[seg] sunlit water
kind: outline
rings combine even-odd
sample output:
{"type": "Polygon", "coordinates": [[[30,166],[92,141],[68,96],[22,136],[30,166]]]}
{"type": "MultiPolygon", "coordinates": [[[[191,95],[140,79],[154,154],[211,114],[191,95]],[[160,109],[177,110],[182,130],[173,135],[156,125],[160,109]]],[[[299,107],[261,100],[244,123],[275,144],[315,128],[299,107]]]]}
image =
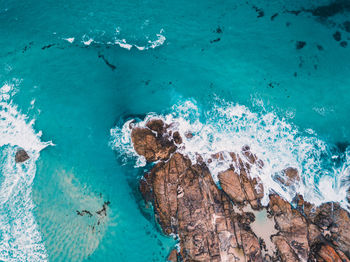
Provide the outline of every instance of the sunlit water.
{"type": "MultiPolygon", "coordinates": [[[[341,13],[322,20],[306,11],[296,15],[287,11],[312,8],[312,1],[252,1],[248,4],[240,1],[223,2],[201,1],[91,1],[87,2],[53,1],[0,1],[0,152],[1,159],[0,196],[0,260],[21,261],[163,261],[175,243],[173,239],[163,235],[154,221],[151,211],[145,209],[137,188],[142,169],[134,169],[137,158],[124,156],[131,150],[128,141],[122,140],[124,122],[134,117],[142,119],[151,112],[169,121],[178,120],[180,131],[190,129],[197,134],[194,141],[188,141],[186,154],[191,157],[196,150],[204,155],[221,150],[236,150],[247,143],[267,164],[260,175],[267,191],[272,189],[290,200],[294,193],[271,181],[271,174],[290,165],[300,169],[303,183],[295,189],[312,202],[339,201],[347,208],[346,195],[349,160],[346,149],[350,139],[350,90],[350,47],[340,43],[348,40],[350,34],[341,26],[350,13],[341,13]],[[18,146],[27,150],[31,159],[23,164],[15,164],[14,156],[18,146]],[[96,213],[109,201],[105,217],[96,213]],[[341,34],[341,41],[336,41],[333,35],[338,30],[341,34]],[[297,50],[297,41],[304,41],[306,45],[297,50]],[[78,215],[84,210],[92,214],[78,215]]],[[[210,167],[214,176],[226,166],[217,163],[210,167]]]]}

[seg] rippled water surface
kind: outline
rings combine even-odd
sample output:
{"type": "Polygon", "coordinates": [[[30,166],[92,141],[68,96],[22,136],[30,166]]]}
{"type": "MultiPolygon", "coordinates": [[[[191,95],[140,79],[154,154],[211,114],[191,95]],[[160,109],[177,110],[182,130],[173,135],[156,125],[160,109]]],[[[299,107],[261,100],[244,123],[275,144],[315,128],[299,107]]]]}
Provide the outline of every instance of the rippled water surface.
{"type": "MultiPolygon", "coordinates": [[[[176,243],[171,237],[164,236],[154,221],[152,212],[146,210],[138,190],[138,179],[142,174],[142,169],[134,169],[136,157],[125,157],[130,150],[128,143],[119,139],[126,134],[122,128],[125,121],[135,117],[142,119],[150,112],[184,124],[179,128],[197,130],[196,144],[188,144],[188,156],[197,151],[206,154],[212,151],[237,149],[248,143],[267,164],[266,172],[261,174],[269,188],[289,199],[293,193],[271,183],[270,174],[283,167],[293,165],[302,173],[303,183],[297,190],[316,203],[332,200],[340,201],[345,208],[348,204],[344,196],[348,174],[348,147],[350,139],[350,63],[350,16],[348,4],[339,0],[332,5],[327,1],[302,1],[140,1],[0,1],[0,260],[17,261],[163,261],[176,243]],[[14,155],[19,147],[24,148],[32,158],[24,164],[15,164],[14,155]],[[100,214],[105,204],[106,215],[100,214]]],[[[211,166],[214,176],[220,166],[211,166]]]]}

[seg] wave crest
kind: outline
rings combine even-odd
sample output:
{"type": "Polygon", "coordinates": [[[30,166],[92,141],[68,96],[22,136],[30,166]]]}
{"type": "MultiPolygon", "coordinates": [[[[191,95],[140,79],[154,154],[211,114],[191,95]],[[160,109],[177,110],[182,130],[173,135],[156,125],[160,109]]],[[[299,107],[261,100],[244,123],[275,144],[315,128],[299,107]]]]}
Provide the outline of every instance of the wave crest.
{"type": "MultiPolygon", "coordinates": [[[[158,115],[153,113],[149,113],[143,121],[136,123],[137,126],[144,126],[148,120],[155,117],[160,118],[167,124],[171,125],[170,130],[178,131],[183,139],[183,145],[178,149],[181,153],[188,156],[194,165],[197,161],[197,154],[200,154],[211,171],[214,181],[218,183],[218,173],[229,168],[232,163],[228,156],[230,152],[240,153],[244,146],[248,145],[252,151],[265,165],[261,168],[256,168],[251,171],[251,176],[257,176],[262,182],[265,194],[262,203],[266,205],[268,201],[268,194],[277,193],[291,202],[296,193],[301,194],[305,200],[316,205],[331,201],[338,202],[345,208],[349,209],[347,194],[349,183],[350,149],[346,154],[335,153],[331,145],[320,139],[314,131],[310,130],[301,131],[295,126],[288,122],[286,118],[279,118],[275,112],[266,110],[260,100],[259,112],[253,112],[246,106],[227,102],[217,99],[212,108],[207,111],[202,111],[195,101],[188,100],[174,106],[169,114],[158,115]],[[283,175],[282,170],[290,167],[296,168],[300,175],[301,181],[291,188],[283,186],[275,177],[283,175]],[[223,152],[224,160],[217,159],[213,161],[212,155],[219,152],[223,152]],[[340,163],[334,160],[338,158],[345,159],[340,163]],[[193,137],[187,138],[186,133],[191,133],[193,137]]],[[[130,120],[121,127],[117,127],[111,130],[113,148],[122,154],[124,160],[137,157],[137,166],[145,165],[145,160],[137,155],[132,146],[130,135],[130,120]]]]}

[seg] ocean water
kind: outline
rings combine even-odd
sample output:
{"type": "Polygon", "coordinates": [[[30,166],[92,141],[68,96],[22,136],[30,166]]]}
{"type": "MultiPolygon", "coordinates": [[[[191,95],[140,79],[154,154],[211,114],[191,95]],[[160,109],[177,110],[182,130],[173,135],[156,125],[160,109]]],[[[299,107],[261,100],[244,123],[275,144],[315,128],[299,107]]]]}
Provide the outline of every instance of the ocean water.
{"type": "MultiPolygon", "coordinates": [[[[144,170],[143,161],[135,156],[127,138],[128,131],[124,123],[133,118],[140,120],[156,115],[169,122],[176,121],[178,130],[195,132],[194,141],[186,141],[184,152],[191,158],[196,151],[208,156],[213,151],[235,151],[247,144],[265,162],[265,169],[256,173],[263,181],[266,192],[275,191],[290,201],[296,191],[315,204],[338,200],[344,208],[349,208],[345,193],[349,186],[350,142],[350,33],[346,21],[350,20],[349,6],[346,1],[338,0],[325,9],[316,7],[327,5],[332,1],[215,1],[49,1],[0,1],[0,242],[0,261],[164,261],[177,241],[163,235],[154,220],[151,210],[145,208],[137,187],[144,170]],[[292,190],[281,187],[273,178],[281,169],[290,166],[297,167],[303,180],[292,190]],[[23,164],[16,164],[13,157],[18,148],[24,148],[32,158],[23,164]],[[105,202],[107,215],[99,214],[105,202]]],[[[210,167],[215,178],[217,173],[225,168],[225,163],[214,162],[210,167]]]]}

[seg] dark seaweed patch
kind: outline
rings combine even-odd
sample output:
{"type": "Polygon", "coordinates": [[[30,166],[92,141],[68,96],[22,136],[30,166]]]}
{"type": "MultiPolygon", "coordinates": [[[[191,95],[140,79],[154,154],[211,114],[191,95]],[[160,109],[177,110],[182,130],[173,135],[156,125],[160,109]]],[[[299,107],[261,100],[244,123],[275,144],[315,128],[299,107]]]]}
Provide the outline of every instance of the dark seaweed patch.
{"type": "Polygon", "coordinates": [[[346,21],[343,23],[343,27],[345,31],[350,33],[350,21],[346,21]]]}
{"type": "Polygon", "coordinates": [[[340,41],[340,46],[344,48],[346,48],[348,44],[346,41],[342,41],[341,43],[340,41]]]}
{"type": "Polygon", "coordinates": [[[316,8],[311,9],[291,10],[287,10],[286,12],[291,14],[298,15],[302,12],[306,12],[310,13],[314,16],[324,19],[326,19],[335,15],[338,14],[350,11],[350,1],[346,0],[336,0],[329,4],[316,7],[316,8]]]}
{"type": "Polygon", "coordinates": [[[44,50],[56,45],[57,44],[50,44],[48,45],[44,46],[40,49],[44,50]]]}
{"type": "Polygon", "coordinates": [[[272,15],[270,19],[271,19],[272,22],[278,15],[278,13],[274,13],[276,14],[272,15]]]}
{"type": "Polygon", "coordinates": [[[336,31],[333,35],[334,40],[339,41],[341,40],[341,33],[338,31],[336,31]]]}
{"type": "Polygon", "coordinates": [[[93,216],[91,212],[87,210],[84,210],[80,211],[76,210],[77,215],[81,216],[85,216],[86,215],[90,217],[92,217],[93,216]]]}
{"type": "Polygon", "coordinates": [[[27,50],[31,48],[31,47],[34,42],[31,42],[23,48],[22,53],[26,52],[27,50]]]}
{"type": "Polygon", "coordinates": [[[336,145],[340,152],[345,152],[348,147],[349,147],[350,143],[345,141],[346,142],[337,142],[336,145]]]}
{"type": "MultiPolygon", "coordinates": [[[[107,206],[111,205],[110,204],[110,201],[105,201],[103,204],[102,208],[100,210],[96,211],[96,215],[97,214],[100,216],[106,216],[107,214],[107,206]]],[[[99,220],[98,223],[99,225],[99,220]]]]}
{"type": "Polygon", "coordinates": [[[98,56],[98,58],[100,58],[104,61],[107,66],[111,68],[111,69],[113,72],[116,68],[116,66],[110,63],[104,56],[105,55],[103,55],[99,53],[98,56]]]}
{"type": "Polygon", "coordinates": [[[275,82],[269,82],[268,85],[268,87],[273,88],[271,89],[276,88],[274,87],[281,85],[279,83],[275,82]]]}
{"type": "Polygon", "coordinates": [[[303,11],[301,10],[287,10],[286,12],[297,16],[303,11]]]}
{"type": "Polygon", "coordinates": [[[222,39],[218,38],[217,39],[211,40],[210,43],[214,43],[220,41],[222,39]]]}
{"type": "Polygon", "coordinates": [[[223,31],[221,27],[219,26],[218,26],[215,31],[215,32],[219,34],[223,33],[223,31]]]}
{"type": "Polygon", "coordinates": [[[324,50],[323,46],[318,44],[317,46],[318,50],[323,51],[324,50]]]}
{"type": "Polygon", "coordinates": [[[306,10],[312,13],[312,15],[323,18],[328,18],[337,14],[342,13],[349,11],[350,11],[350,1],[346,0],[337,0],[339,1],[335,1],[327,5],[320,6],[312,10],[306,10]]]}
{"type": "Polygon", "coordinates": [[[263,9],[259,8],[256,6],[252,6],[252,7],[257,13],[257,17],[260,18],[264,16],[264,12],[263,9]]]}
{"type": "Polygon", "coordinates": [[[305,47],[306,43],[305,41],[297,41],[296,44],[296,49],[299,50],[305,47]]]}

